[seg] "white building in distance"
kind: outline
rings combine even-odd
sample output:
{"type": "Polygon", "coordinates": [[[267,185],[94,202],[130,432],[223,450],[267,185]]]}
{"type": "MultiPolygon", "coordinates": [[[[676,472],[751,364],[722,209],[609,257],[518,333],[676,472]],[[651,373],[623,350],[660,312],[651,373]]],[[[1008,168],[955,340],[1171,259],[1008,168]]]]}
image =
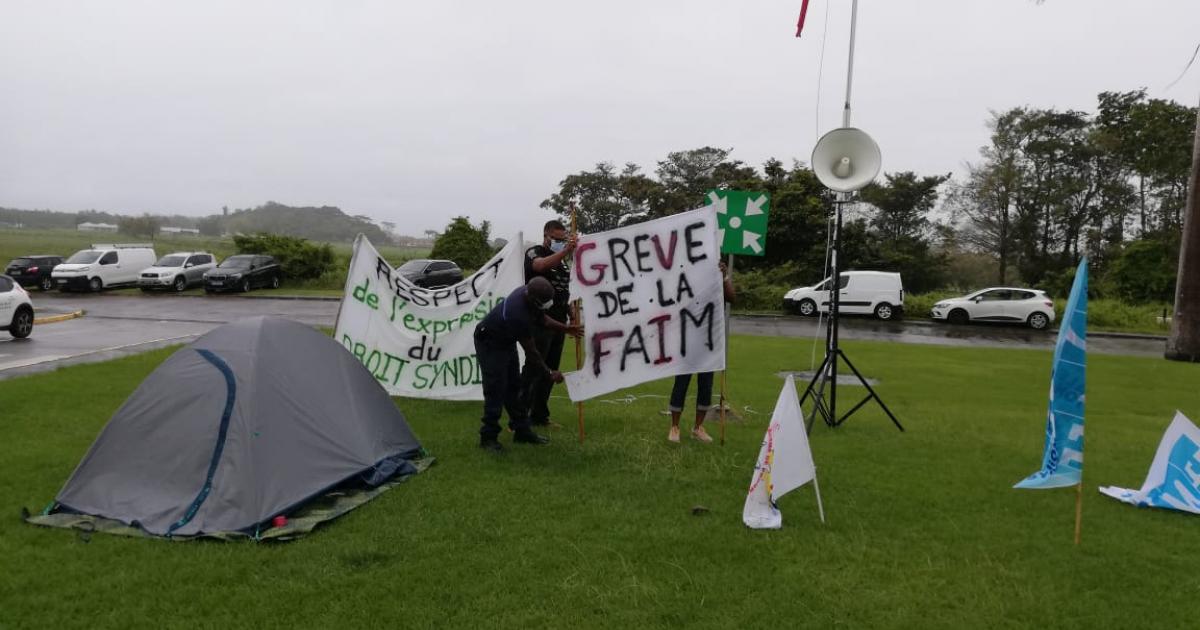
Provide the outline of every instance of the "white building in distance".
{"type": "Polygon", "coordinates": [[[77,225],[77,231],[110,232],[118,232],[118,226],[114,224],[100,223],[84,222],[77,225]]]}

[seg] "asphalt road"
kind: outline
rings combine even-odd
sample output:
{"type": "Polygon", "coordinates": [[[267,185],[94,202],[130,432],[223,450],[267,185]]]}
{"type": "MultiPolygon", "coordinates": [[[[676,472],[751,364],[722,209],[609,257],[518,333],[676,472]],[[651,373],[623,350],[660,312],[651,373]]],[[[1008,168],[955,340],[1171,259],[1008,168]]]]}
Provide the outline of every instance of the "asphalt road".
{"type": "MultiPolygon", "coordinates": [[[[98,361],[189,341],[223,323],[252,315],[278,315],[314,325],[333,326],[339,302],[315,300],[256,299],[234,296],[206,296],[144,295],[126,290],[101,294],[34,293],[33,298],[39,315],[85,310],[85,317],[35,327],[30,339],[15,340],[0,332],[0,379],[53,369],[62,365],[98,361]]],[[[915,319],[900,323],[882,323],[870,318],[844,318],[840,338],[955,346],[1051,349],[1055,334],[1020,328],[938,325],[915,319]]],[[[737,316],[730,323],[735,334],[793,337],[806,339],[823,338],[815,319],[737,316]]],[[[1093,337],[1089,338],[1089,351],[1099,353],[1150,356],[1161,356],[1165,345],[1162,340],[1133,337],[1093,337]]]]}

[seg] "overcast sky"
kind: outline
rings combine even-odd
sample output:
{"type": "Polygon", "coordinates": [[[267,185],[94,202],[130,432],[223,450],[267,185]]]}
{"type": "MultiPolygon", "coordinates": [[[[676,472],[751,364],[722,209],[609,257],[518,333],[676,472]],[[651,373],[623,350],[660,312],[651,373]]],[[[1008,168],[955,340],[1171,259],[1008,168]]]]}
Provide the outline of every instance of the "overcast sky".
{"type": "MultiPolygon", "coordinates": [[[[254,2],[249,0],[64,2],[0,0],[0,207],[202,215],[274,201],[294,205],[327,205],[397,223],[405,234],[442,228],[454,214],[492,220],[497,237],[538,230],[550,212],[537,208],[564,176],[603,161],[639,163],[648,172],[669,152],[708,145],[734,148],[734,157],[756,166],[769,157],[807,159],[819,134],[838,125],[845,80],[850,0],[812,0],[803,39],[793,38],[801,0],[407,1],[254,2]],[[827,13],[828,30],[818,108],[818,72],[827,13]]],[[[1200,63],[1168,91],[1200,41],[1200,1],[1032,0],[860,0],[852,123],[874,135],[883,151],[885,171],[959,172],[987,140],[988,111],[1026,104],[1092,110],[1097,92],[1148,87],[1151,95],[1195,105],[1200,98],[1200,63]]]]}

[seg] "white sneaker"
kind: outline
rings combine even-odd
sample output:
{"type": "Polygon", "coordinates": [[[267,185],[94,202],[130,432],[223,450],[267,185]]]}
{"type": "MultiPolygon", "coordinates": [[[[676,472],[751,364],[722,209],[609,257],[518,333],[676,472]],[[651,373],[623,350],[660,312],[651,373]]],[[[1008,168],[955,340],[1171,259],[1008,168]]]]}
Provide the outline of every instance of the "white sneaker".
{"type": "Polygon", "coordinates": [[[674,443],[680,443],[680,431],[678,426],[672,426],[669,431],[668,441],[674,443]]]}
{"type": "Polygon", "coordinates": [[[691,431],[691,435],[692,439],[700,441],[706,443],[712,443],[713,439],[708,435],[703,426],[695,428],[691,431]]]}

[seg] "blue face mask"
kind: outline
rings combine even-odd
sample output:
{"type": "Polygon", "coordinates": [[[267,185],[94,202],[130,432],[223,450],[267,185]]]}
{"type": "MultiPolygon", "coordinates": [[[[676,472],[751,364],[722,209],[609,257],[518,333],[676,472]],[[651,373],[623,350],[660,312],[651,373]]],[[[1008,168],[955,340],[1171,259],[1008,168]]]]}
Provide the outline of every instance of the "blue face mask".
{"type": "Polygon", "coordinates": [[[566,245],[566,241],[558,240],[552,240],[549,247],[551,251],[556,253],[561,251],[565,249],[566,245]]]}

